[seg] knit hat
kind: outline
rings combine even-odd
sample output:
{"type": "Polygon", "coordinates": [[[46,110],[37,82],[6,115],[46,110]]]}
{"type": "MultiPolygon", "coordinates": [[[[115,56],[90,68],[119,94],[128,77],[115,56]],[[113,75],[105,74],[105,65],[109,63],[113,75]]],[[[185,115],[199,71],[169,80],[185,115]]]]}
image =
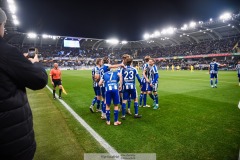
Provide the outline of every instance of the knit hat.
{"type": "Polygon", "coordinates": [[[4,11],[0,8],[0,24],[6,21],[7,19],[7,17],[4,11]]]}

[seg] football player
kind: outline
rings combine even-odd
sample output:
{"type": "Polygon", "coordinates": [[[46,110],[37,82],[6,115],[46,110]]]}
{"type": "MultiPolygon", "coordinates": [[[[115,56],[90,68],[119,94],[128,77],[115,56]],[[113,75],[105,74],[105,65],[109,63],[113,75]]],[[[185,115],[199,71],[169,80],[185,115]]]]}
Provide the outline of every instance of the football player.
{"type": "Polygon", "coordinates": [[[117,71],[108,71],[104,73],[100,80],[99,85],[102,85],[104,82],[105,89],[105,93],[106,111],[106,124],[109,125],[110,125],[110,110],[111,102],[113,99],[114,109],[114,125],[116,126],[121,124],[120,120],[119,122],[118,119],[118,114],[119,94],[119,90],[121,90],[122,82],[122,78],[121,74],[117,71]],[[120,82],[120,85],[117,83],[120,82]]]}
{"type": "MultiPolygon", "coordinates": [[[[104,73],[105,73],[109,71],[110,71],[111,67],[112,68],[124,67],[124,64],[120,63],[122,64],[111,65],[110,62],[109,56],[108,58],[107,56],[103,58],[103,64],[100,69],[99,72],[100,77],[102,80],[104,73]]],[[[105,84],[104,82],[102,87],[101,85],[102,105],[101,103],[102,107],[102,112],[101,119],[106,119],[106,112],[105,97],[105,84]]]]}
{"type": "Polygon", "coordinates": [[[97,102],[97,107],[96,112],[98,112],[100,108],[100,104],[101,96],[100,85],[99,87],[98,83],[100,80],[99,71],[101,67],[102,63],[102,59],[101,58],[97,58],[96,61],[96,65],[92,70],[92,76],[93,84],[93,88],[95,95],[95,96],[92,101],[92,103],[90,107],[90,111],[93,113],[94,112],[94,108],[93,108],[96,102],[97,102]]]}
{"type": "Polygon", "coordinates": [[[148,77],[149,79],[149,73],[148,62],[150,58],[150,56],[145,56],[144,61],[146,62],[143,64],[142,71],[141,86],[141,91],[139,103],[140,107],[143,105],[143,107],[150,107],[150,106],[146,104],[147,98],[147,91],[149,83],[148,77]],[[143,100],[143,104],[142,102],[143,100]]]}
{"type": "Polygon", "coordinates": [[[153,92],[154,102],[153,106],[155,107],[152,109],[158,109],[159,105],[158,107],[158,92],[157,94],[158,86],[158,80],[159,76],[157,66],[156,67],[154,59],[150,59],[149,61],[150,75],[150,84],[148,90],[148,94],[151,95],[152,95],[152,91],[153,92]]]}
{"type": "Polygon", "coordinates": [[[219,63],[217,63],[215,58],[213,58],[211,63],[210,63],[209,67],[208,71],[209,69],[210,79],[210,83],[212,88],[217,88],[218,80],[218,73],[219,63]],[[215,78],[215,85],[213,82],[215,78]]]}
{"type": "Polygon", "coordinates": [[[131,57],[127,57],[129,58],[126,58],[126,66],[125,68],[121,70],[121,74],[123,78],[123,94],[122,111],[122,117],[121,117],[124,121],[126,118],[125,119],[126,104],[127,100],[131,97],[134,101],[134,107],[135,111],[134,118],[141,118],[141,115],[138,114],[138,105],[137,92],[135,84],[135,78],[136,76],[138,80],[140,85],[141,85],[141,80],[138,74],[138,73],[137,69],[131,66],[133,60],[131,57]]]}

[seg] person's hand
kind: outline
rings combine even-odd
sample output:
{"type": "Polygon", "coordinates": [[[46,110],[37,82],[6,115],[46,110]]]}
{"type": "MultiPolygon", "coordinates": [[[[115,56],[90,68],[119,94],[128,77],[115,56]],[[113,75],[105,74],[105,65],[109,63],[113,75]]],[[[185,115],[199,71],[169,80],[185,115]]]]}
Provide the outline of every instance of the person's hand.
{"type": "Polygon", "coordinates": [[[122,90],[122,86],[120,85],[119,87],[119,91],[121,91],[122,90]]]}
{"type": "Polygon", "coordinates": [[[28,55],[28,53],[23,53],[23,54],[26,58],[28,55]]]}
{"type": "Polygon", "coordinates": [[[52,83],[53,86],[54,84],[54,82],[50,82],[52,83]]]}
{"type": "Polygon", "coordinates": [[[39,54],[35,54],[34,58],[28,58],[28,61],[29,59],[32,63],[39,62],[38,55],[39,54]]]}
{"type": "Polygon", "coordinates": [[[152,87],[153,85],[151,82],[150,86],[152,87]]]}
{"type": "Polygon", "coordinates": [[[150,82],[148,78],[147,77],[146,81],[148,84],[150,82]]]}
{"type": "Polygon", "coordinates": [[[125,68],[127,67],[122,63],[121,62],[120,67],[125,68]]]}

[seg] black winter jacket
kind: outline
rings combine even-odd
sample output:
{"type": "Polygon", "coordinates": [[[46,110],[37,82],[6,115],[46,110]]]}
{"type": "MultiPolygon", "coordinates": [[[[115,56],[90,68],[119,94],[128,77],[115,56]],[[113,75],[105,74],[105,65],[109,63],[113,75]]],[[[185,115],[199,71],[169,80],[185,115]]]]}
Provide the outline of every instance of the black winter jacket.
{"type": "Polygon", "coordinates": [[[26,87],[31,89],[36,90],[44,88],[48,81],[48,77],[46,72],[41,63],[32,63],[27,59],[23,55],[17,48],[10,45],[5,42],[3,38],[0,37],[0,160],[9,160],[7,159],[16,160],[32,160],[36,149],[36,145],[33,128],[33,120],[31,111],[26,93],[26,87]]]}

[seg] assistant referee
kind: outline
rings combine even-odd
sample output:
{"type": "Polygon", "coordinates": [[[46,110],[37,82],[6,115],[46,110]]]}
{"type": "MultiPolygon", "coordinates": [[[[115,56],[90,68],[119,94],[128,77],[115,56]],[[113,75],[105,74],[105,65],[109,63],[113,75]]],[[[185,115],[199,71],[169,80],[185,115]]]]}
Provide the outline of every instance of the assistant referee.
{"type": "Polygon", "coordinates": [[[51,82],[53,86],[53,99],[56,99],[55,94],[56,90],[56,86],[60,87],[59,88],[59,99],[63,98],[61,97],[62,89],[61,75],[61,71],[58,66],[58,63],[54,63],[53,68],[54,69],[51,69],[49,76],[50,76],[51,82]]]}

